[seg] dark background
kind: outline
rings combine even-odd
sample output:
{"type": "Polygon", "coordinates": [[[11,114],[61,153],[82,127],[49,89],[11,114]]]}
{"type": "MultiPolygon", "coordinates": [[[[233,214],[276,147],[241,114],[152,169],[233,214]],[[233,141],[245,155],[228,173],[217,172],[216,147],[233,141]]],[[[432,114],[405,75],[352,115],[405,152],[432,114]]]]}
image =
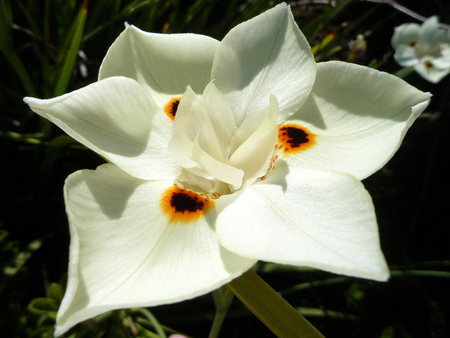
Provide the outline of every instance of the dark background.
{"type": "MultiPolygon", "coordinates": [[[[56,282],[64,289],[67,270],[69,237],[62,192],[65,177],[79,169],[94,168],[104,162],[97,155],[64,136],[62,132],[32,113],[22,101],[23,96],[51,97],[64,59],[64,45],[75,18],[83,6],[83,1],[23,1],[4,1],[0,35],[2,53],[0,59],[0,253],[0,333],[3,337],[51,336],[52,314],[59,300],[49,285],[56,282]],[[17,56],[31,79],[33,91],[25,87],[11,61],[11,52],[17,56]],[[28,305],[36,298],[53,299],[54,308],[47,311],[28,305]]],[[[449,337],[449,298],[450,256],[449,215],[450,75],[436,85],[428,82],[415,73],[411,73],[404,79],[419,89],[433,93],[432,103],[412,126],[398,152],[386,166],[363,182],[373,198],[379,223],[382,248],[392,272],[392,278],[386,283],[334,275],[326,272],[260,263],[256,268],[266,281],[296,307],[327,337],[449,337]]],[[[195,32],[221,39],[230,28],[275,5],[268,1],[249,1],[245,6],[239,1],[92,1],[87,8],[87,19],[80,48],[87,58],[78,57],[65,92],[82,87],[96,80],[98,69],[108,48],[122,30],[125,20],[144,30],[158,32],[195,32]]],[[[394,62],[390,40],[395,26],[408,22],[420,22],[388,5],[357,1],[335,1],[335,6],[298,1],[291,4],[300,27],[313,47],[331,32],[338,32],[332,43],[315,54],[318,60],[348,60],[348,42],[361,33],[366,37],[367,50],[355,63],[372,66],[393,74],[402,68],[394,62]]],[[[210,294],[190,301],[150,309],[161,324],[195,337],[204,337],[208,335],[214,313],[214,304],[210,294]]],[[[272,333],[238,301],[234,299],[220,337],[273,337],[272,333]]],[[[126,311],[117,311],[95,322],[82,324],[72,331],[76,336],[115,337],[134,337],[125,319],[129,316],[138,323],[138,318],[126,311]]],[[[426,17],[438,14],[442,22],[450,23],[450,3],[445,0],[429,1],[400,1],[402,5],[426,17]]]]}

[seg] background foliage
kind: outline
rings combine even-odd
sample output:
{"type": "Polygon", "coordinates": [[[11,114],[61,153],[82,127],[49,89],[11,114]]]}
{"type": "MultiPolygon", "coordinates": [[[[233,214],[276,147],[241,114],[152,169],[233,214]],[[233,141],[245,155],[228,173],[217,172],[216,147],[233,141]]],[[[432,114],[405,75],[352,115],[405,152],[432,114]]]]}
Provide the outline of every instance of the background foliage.
{"type": "MultiPolygon", "coordinates": [[[[88,2],[77,0],[1,0],[0,8],[0,250],[0,335],[4,337],[51,337],[56,312],[64,291],[67,270],[69,235],[62,194],[65,177],[76,170],[97,167],[103,160],[30,111],[22,101],[23,96],[50,98],[95,82],[99,66],[108,48],[128,22],[146,31],[169,33],[176,32],[195,32],[221,39],[229,29],[275,5],[277,1],[159,0],[100,0],[88,2]]],[[[389,282],[382,283],[335,275],[321,271],[260,263],[255,268],[262,277],[328,337],[450,337],[448,283],[450,275],[449,197],[450,111],[450,75],[438,84],[428,83],[410,70],[401,70],[392,57],[390,42],[394,27],[403,23],[417,21],[389,5],[354,0],[314,1],[291,1],[298,24],[313,47],[317,61],[335,59],[363,64],[405,77],[406,81],[434,95],[431,104],[410,130],[400,150],[384,168],[363,182],[372,195],[377,210],[382,247],[393,274],[389,282]],[[357,38],[359,33],[365,38],[367,48],[351,49],[349,43],[357,38]]],[[[212,297],[207,295],[190,301],[152,308],[111,312],[79,325],[68,333],[66,337],[159,337],[172,332],[181,332],[189,336],[203,337],[208,335],[215,309],[212,297]]],[[[221,331],[221,337],[269,337],[273,335],[235,299],[221,331]]],[[[416,2],[404,0],[401,4],[426,17],[437,14],[442,22],[450,23],[450,3],[446,0],[416,2]]]]}

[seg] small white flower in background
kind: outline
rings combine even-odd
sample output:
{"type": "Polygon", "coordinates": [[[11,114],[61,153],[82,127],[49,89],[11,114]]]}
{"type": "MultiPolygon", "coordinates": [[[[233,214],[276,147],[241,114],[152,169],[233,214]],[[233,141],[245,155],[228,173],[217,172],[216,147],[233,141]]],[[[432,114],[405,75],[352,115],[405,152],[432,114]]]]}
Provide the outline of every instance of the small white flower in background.
{"type": "Polygon", "coordinates": [[[433,83],[437,83],[450,72],[450,31],[439,27],[437,16],[432,16],[425,21],[421,26],[417,24],[413,23],[404,24],[395,28],[391,43],[395,51],[394,57],[398,64],[405,67],[414,67],[415,71],[420,74],[423,78],[433,83]]]}
{"type": "Polygon", "coordinates": [[[205,36],[192,34],[153,35],[129,25],[109,49],[100,69],[99,81],[79,90],[48,100],[25,98],[32,110],[56,124],[71,136],[110,161],[95,170],[83,170],[70,175],[65,184],[65,198],[71,235],[68,287],[57,316],[56,335],[60,335],[79,322],[112,309],[150,306],[180,301],[210,292],[242,274],[258,260],[313,267],[341,274],[385,281],[390,275],[380,247],[374,208],[370,197],[360,181],[382,167],[396,152],[408,128],[429,103],[430,94],[419,91],[399,78],[369,68],[341,62],[315,63],[310,46],[296,24],[288,6],[281,4],[231,30],[221,42],[205,36]]]}

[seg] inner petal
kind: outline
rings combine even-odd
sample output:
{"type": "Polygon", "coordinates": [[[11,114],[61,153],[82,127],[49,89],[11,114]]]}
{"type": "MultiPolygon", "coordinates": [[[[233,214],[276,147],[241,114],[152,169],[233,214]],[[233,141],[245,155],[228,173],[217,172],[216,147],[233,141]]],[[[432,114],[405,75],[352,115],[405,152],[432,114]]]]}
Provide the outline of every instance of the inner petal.
{"type": "Polygon", "coordinates": [[[239,129],[234,136],[232,140],[232,149],[236,148],[229,159],[229,163],[234,166],[243,169],[245,173],[244,178],[244,182],[251,184],[259,177],[263,176],[268,170],[272,157],[277,138],[277,120],[279,112],[277,99],[273,95],[270,96],[269,107],[255,114],[244,120],[239,129]]]}
{"type": "Polygon", "coordinates": [[[230,108],[220,92],[219,93],[212,82],[205,90],[201,103],[196,94],[188,87],[179,104],[173,126],[172,137],[168,149],[178,161],[182,167],[194,174],[212,180],[219,180],[239,189],[241,185],[244,174],[242,170],[228,164],[228,156],[230,140],[236,129],[230,108]]]}
{"type": "Polygon", "coordinates": [[[212,81],[205,89],[201,101],[195,93],[188,87],[177,108],[176,117],[173,124],[172,137],[168,149],[188,174],[179,177],[187,186],[210,193],[227,194],[246,187],[251,184],[257,179],[264,176],[270,168],[278,135],[277,122],[279,113],[278,102],[275,96],[271,95],[269,99],[269,106],[247,117],[237,129],[234,119],[233,114],[225,97],[218,91],[212,81]]]}

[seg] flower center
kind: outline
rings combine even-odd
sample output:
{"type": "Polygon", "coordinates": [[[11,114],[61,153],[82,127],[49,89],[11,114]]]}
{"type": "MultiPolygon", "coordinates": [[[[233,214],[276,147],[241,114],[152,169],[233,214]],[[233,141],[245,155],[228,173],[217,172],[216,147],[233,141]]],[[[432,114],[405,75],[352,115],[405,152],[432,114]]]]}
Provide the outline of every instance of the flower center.
{"type": "Polygon", "coordinates": [[[434,67],[432,62],[428,61],[424,62],[424,64],[425,68],[430,69],[432,69],[434,67]]]}
{"type": "Polygon", "coordinates": [[[268,98],[268,107],[247,116],[240,125],[236,125],[233,114],[226,98],[211,82],[205,89],[201,101],[194,91],[189,87],[180,101],[174,121],[172,132],[172,138],[168,146],[169,151],[184,170],[178,180],[191,189],[208,193],[228,194],[244,188],[253,183],[259,178],[266,174],[270,164],[277,138],[277,125],[276,121],[279,113],[277,99],[272,96],[268,98]]]}

